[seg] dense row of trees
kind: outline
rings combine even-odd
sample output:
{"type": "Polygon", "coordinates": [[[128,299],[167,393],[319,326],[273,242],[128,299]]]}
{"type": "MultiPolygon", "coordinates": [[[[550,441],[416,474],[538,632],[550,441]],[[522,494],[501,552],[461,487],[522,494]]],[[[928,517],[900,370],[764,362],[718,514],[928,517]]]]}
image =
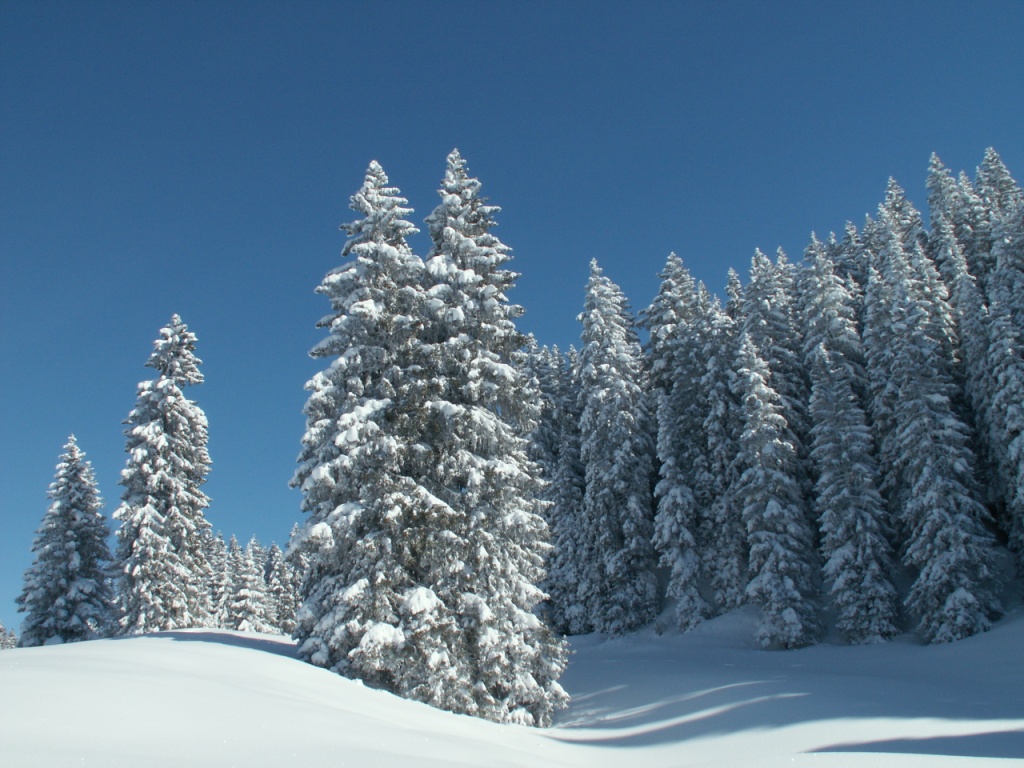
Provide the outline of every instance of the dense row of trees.
{"type": "Polygon", "coordinates": [[[731,271],[724,303],[694,279],[679,257],[670,254],[655,301],[634,319],[620,289],[592,262],[578,351],[542,347],[516,331],[509,249],[492,234],[495,214],[457,151],[450,153],[437,207],[426,220],[431,246],[424,258],[411,250],[411,210],[375,161],[355,196],[341,265],[329,271],[317,290],[330,301],[325,337],[310,353],[327,364],[307,385],[306,427],[293,484],[301,490],[307,521],[293,531],[288,552],[211,536],[202,486],[210,466],[205,415],[182,389],[202,381],[193,335],[176,315],[161,333],[148,364],[159,375],[141,385],[129,425],[116,551],[110,556],[92,473],[72,437],[62,458],[21,598],[23,644],[200,626],[292,633],[305,660],[409,698],[498,721],[545,725],[567,698],[557,681],[567,661],[563,634],[628,632],[651,622],[669,599],[681,630],[747,603],[761,608],[758,638],[765,647],[795,648],[820,639],[827,619],[855,643],[884,641],[913,625],[927,642],[953,641],[987,629],[999,612],[1008,551],[1024,554],[1024,197],[996,153],[989,149],[975,179],[953,176],[933,156],[928,180],[930,227],[892,180],[875,217],[823,242],[812,236],[801,265],[755,252],[746,285],[731,271]]]}
{"type": "Polygon", "coordinates": [[[583,321],[583,348],[577,353],[535,348],[532,363],[546,405],[533,443],[535,456],[553,482],[545,493],[557,545],[548,574],[549,618],[562,632],[625,631],[649,622],[654,602],[636,587],[664,567],[680,629],[749,601],[763,610],[758,637],[766,647],[797,647],[819,639],[825,608],[852,643],[889,639],[912,622],[927,642],[952,641],[983,631],[1000,612],[1001,552],[1024,550],[1024,365],[1021,348],[1024,314],[1024,197],[998,156],[989,149],[975,179],[953,176],[933,156],[928,177],[930,228],[893,180],[875,217],[823,242],[813,237],[801,265],[755,253],[746,286],[731,272],[724,305],[693,278],[677,256],[669,256],[658,295],[638,321],[651,334],[640,366],[637,342],[620,294],[594,266],[583,321]],[[604,580],[630,596],[627,613],[609,620],[591,574],[608,567],[604,580]],[[643,512],[647,438],[654,444],[653,553],[646,543],[652,519],[643,512]]]}
{"type": "Polygon", "coordinates": [[[93,471],[73,435],[69,438],[49,491],[51,502],[32,545],[34,557],[17,602],[26,616],[21,628],[20,645],[28,646],[193,627],[216,627],[290,633],[294,627],[298,581],[297,570],[275,544],[267,551],[254,538],[243,551],[233,536],[228,546],[220,536],[214,537],[203,511],[210,502],[201,489],[209,469],[206,417],[196,403],[183,396],[182,387],[203,382],[194,350],[196,338],[176,314],[157,340],[147,365],[159,373],[154,379],[139,383],[137,404],[126,421],[128,461],[121,477],[122,502],[112,516],[119,522],[114,553],[107,547],[110,530],[100,511],[102,504],[93,471]]]}

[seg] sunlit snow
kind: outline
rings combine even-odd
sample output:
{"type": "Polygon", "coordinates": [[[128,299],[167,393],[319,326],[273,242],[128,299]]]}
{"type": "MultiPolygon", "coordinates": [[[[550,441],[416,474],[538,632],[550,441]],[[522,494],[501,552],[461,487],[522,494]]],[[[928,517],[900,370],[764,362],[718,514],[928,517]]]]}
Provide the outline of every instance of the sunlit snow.
{"type": "Polygon", "coordinates": [[[659,767],[892,766],[927,767],[1005,765],[1024,761],[1024,615],[1018,611],[988,633],[949,645],[923,646],[908,636],[888,644],[851,647],[827,643],[796,651],[761,651],[751,639],[758,616],[746,609],[706,623],[687,635],[649,630],[614,640],[592,635],[574,639],[572,660],[562,682],[574,699],[551,730],[503,726],[405,701],[298,661],[290,640],[263,635],[199,630],[0,652],[0,764],[7,766],[246,766],[514,766],[659,767]]]}

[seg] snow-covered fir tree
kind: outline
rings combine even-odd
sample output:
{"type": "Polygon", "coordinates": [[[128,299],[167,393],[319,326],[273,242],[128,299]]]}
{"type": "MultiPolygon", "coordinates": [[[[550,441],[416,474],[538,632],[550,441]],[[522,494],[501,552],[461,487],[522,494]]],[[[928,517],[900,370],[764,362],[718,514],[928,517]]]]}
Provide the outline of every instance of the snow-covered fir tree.
{"type": "Polygon", "coordinates": [[[669,256],[661,277],[659,292],[643,317],[643,323],[650,333],[648,355],[652,397],[657,426],[656,447],[660,478],[655,488],[657,504],[653,540],[663,566],[670,569],[667,596],[675,600],[677,623],[682,631],[694,627],[712,612],[697,588],[702,575],[699,549],[695,535],[699,529],[698,506],[705,511],[709,506],[706,492],[698,502],[697,481],[706,477],[708,469],[707,444],[702,431],[709,404],[701,388],[701,379],[707,368],[705,342],[698,316],[698,290],[695,282],[680,258],[673,253],[669,256]]]}
{"type": "Polygon", "coordinates": [[[806,411],[808,396],[808,387],[800,337],[800,321],[797,303],[797,270],[780,249],[774,263],[758,249],[752,259],[749,282],[744,289],[741,308],[742,316],[740,326],[770,370],[772,377],[772,388],[779,394],[781,414],[786,421],[798,455],[798,480],[806,486],[808,478],[805,465],[806,453],[804,446],[808,428],[806,411]]]}
{"type": "Polygon", "coordinates": [[[112,593],[107,575],[110,557],[107,541],[109,530],[100,512],[102,504],[91,467],[72,434],[65,446],[48,493],[51,503],[44,516],[33,544],[33,562],[26,572],[22,592],[15,600],[26,615],[22,625],[20,642],[24,647],[89,640],[107,635],[112,630],[115,618],[112,593]]]}
{"type": "Polygon", "coordinates": [[[702,557],[717,608],[723,612],[737,607],[745,601],[745,588],[747,583],[748,545],[741,507],[732,491],[736,488],[740,470],[736,462],[739,438],[742,431],[740,404],[735,392],[735,364],[738,340],[736,319],[742,294],[737,273],[731,272],[732,291],[729,303],[724,309],[712,301],[707,312],[706,370],[700,381],[708,406],[703,426],[707,449],[707,477],[700,484],[706,488],[709,512],[704,521],[706,527],[698,537],[706,544],[702,557]]]}
{"type": "Polygon", "coordinates": [[[582,568],[583,538],[581,526],[585,488],[585,473],[581,455],[580,415],[578,394],[579,362],[577,351],[571,347],[559,371],[559,385],[557,390],[559,438],[557,461],[549,492],[550,506],[548,510],[553,548],[549,556],[545,588],[549,595],[548,619],[555,629],[567,635],[584,634],[593,630],[584,595],[580,591],[582,568]]]}
{"type": "Polygon", "coordinates": [[[232,537],[229,547],[229,559],[233,572],[233,587],[227,608],[227,629],[264,633],[277,633],[272,611],[269,603],[263,567],[262,549],[254,536],[243,551],[236,539],[232,537]]]}
{"type": "Polygon", "coordinates": [[[887,640],[899,632],[899,596],[892,582],[893,562],[885,504],[878,490],[878,470],[862,400],[866,389],[862,350],[849,286],[838,277],[823,245],[815,237],[806,254],[807,268],[803,281],[805,358],[811,373],[810,422],[811,457],[816,471],[813,506],[818,517],[824,577],[837,612],[836,625],[854,644],[887,640]]]}
{"type": "Polygon", "coordinates": [[[295,627],[295,617],[298,601],[295,576],[290,565],[279,546],[275,542],[268,551],[266,568],[267,572],[266,589],[269,614],[273,626],[282,634],[291,635],[295,627]]]}
{"type": "Polygon", "coordinates": [[[534,348],[530,355],[530,369],[536,379],[542,406],[538,424],[531,436],[532,455],[540,465],[546,484],[542,496],[547,504],[545,514],[551,533],[552,548],[547,559],[547,576],[542,586],[548,595],[544,613],[546,620],[556,631],[570,635],[592,632],[585,606],[579,597],[579,522],[582,508],[584,481],[580,453],[578,400],[576,390],[576,352],[571,347],[568,355],[564,355],[555,347],[534,348]]]}
{"type": "Polygon", "coordinates": [[[651,428],[644,392],[641,350],[624,295],[593,261],[587,286],[584,312],[578,317],[583,325],[580,355],[581,456],[586,482],[581,527],[583,572],[579,588],[587,603],[590,620],[597,631],[613,634],[629,632],[653,620],[657,611],[657,591],[654,570],[656,559],[652,544],[653,516],[651,492],[652,456],[651,428]]]}
{"type": "Polygon", "coordinates": [[[7,650],[15,648],[18,646],[18,638],[16,634],[13,630],[8,630],[0,621],[0,650],[7,650]]]}
{"type": "Polygon", "coordinates": [[[524,311],[506,298],[518,275],[506,268],[512,253],[492,232],[498,208],[487,203],[478,180],[470,176],[464,160],[456,149],[447,157],[447,168],[439,193],[441,201],[426,221],[433,244],[426,260],[427,318],[421,349],[423,387],[415,386],[427,406],[410,422],[419,438],[431,446],[432,453],[412,456],[428,491],[451,511],[454,526],[432,554],[440,576],[429,587],[461,629],[455,659],[458,676],[472,685],[469,701],[457,703],[465,692],[449,691],[454,708],[495,720],[545,725],[568,698],[556,681],[565,667],[566,649],[533,612],[545,597],[538,585],[544,580],[544,563],[550,547],[548,526],[538,511],[539,469],[527,456],[527,435],[535,428],[538,395],[522,372],[522,351],[527,339],[515,329],[515,321],[524,311]],[[450,564],[462,562],[464,567],[453,572],[450,564]]]}
{"type": "Polygon", "coordinates": [[[310,382],[306,434],[294,483],[302,488],[308,522],[289,547],[309,560],[296,630],[303,658],[395,693],[446,709],[496,720],[545,725],[566,697],[556,681],[565,663],[565,651],[531,611],[544,596],[538,588],[546,549],[546,526],[536,511],[536,470],[526,455],[526,436],[533,425],[535,399],[513,362],[524,341],[511,323],[519,311],[504,298],[515,277],[500,267],[509,259],[508,249],[489,233],[495,208],[485,205],[457,152],[449,157],[440,206],[428,220],[434,244],[429,261],[430,277],[405,240],[416,229],[404,218],[410,212],[377,163],[372,164],[351,206],[364,217],[346,227],[350,237],[342,254],[354,260],[330,272],[318,290],[330,298],[333,312],[321,323],[331,334],[313,350],[314,356],[333,358],[330,367],[310,382]]]}
{"type": "Polygon", "coordinates": [[[128,460],[121,475],[122,503],[113,517],[120,522],[115,560],[118,575],[122,633],[130,634],[206,625],[212,621],[210,593],[212,570],[206,554],[210,527],[203,513],[210,501],[201,489],[210,468],[207,418],[196,403],[186,398],[181,388],[204,381],[195,352],[196,337],[176,314],[162,330],[146,365],[158,371],[157,378],[139,384],[136,405],[126,422],[128,460]]]}
{"type": "Polygon", "coordinates": [[[228,551],[228,546],[220,532],[208,539],[207,556],[211,569],[211,583],[210,587],[211,605],[211,626],[220,627],[227,627],[227,617],[228,603],[233,591],[233,575],[229,566],[228,551]]]}
{"type": "Polygon", "coordinates": [[[737,395],[742,405],[743,428],[737,456],[737,484],[732,493],[741,509],[749,541],[749,568],[751,579],[746,588],[748,598],[763,609],[757,639],[766,647],[795,648],[816,642],[821,630],[817,616],[818,564],[801,485],[801,469],[794,438],[782,414],[781,398],[771,386],[771,373],[767,364],[759,355],[754,343],[745,332],[741,337],[737,359],[737,395]]]}
{"type": "Polygon", "coordinates": [[[422,260],[412,253],[406,238],[418,230],[405,218],[411,211],[378,163],[373,161],[350,205],[362,218],[344,226],[349,236],[341,255],[349,261],[329,272],[316,290],[330,300],[332,312],[318,323],[330,334],[310,352],[314,358],[330,358],[330,365],[308,382],[307,429],[293,482],[303,493],[302,508],[309,516],[303,528],[293,533],[289,549],[291,556],[306,561],[295,634],[300,656],[315,664],[397,692],[409,664],[425,664],[429,655],[407,640],[400,624],[403,617],[412,615],[407,603],[417,582],[409,532],[417,501],[427,501],[415,478],[404,475],[402,451],[410,450],[409,442],[398,432],[397,415],[409,405],[398,401],[398,390],[409,376],[414,340],[423,321],[422,260]]]}
{"type": "Polygon", "coordinates": [[[917,620],[920,633],[928,642],[948,642],[988,629],[990,617],[999,611],[993,562],[994,540],[986,528],[988,513],[978,499],[969,429],[953,407],[959,396],[946,349],[948,333],[927,275],[922,273],[922,260],[913,256],[921,247],[915,242],[909,254],[900,238],[898,222],[882,207],[875,232],[877,248],[866,293],[866,317],[874,323],[884,320],[885,328],[874,327],[868,357],[869,377],[875,390],[874,423],[883,425],[880,456],[887,500],[903,540],[902,559],[917,575],[905,602],[908,610],[917,620]],[[880,350],[878,344],[883,332],[890,349],[880,350]],[[879,381],[885,384],[879,398],[879,381]]]}

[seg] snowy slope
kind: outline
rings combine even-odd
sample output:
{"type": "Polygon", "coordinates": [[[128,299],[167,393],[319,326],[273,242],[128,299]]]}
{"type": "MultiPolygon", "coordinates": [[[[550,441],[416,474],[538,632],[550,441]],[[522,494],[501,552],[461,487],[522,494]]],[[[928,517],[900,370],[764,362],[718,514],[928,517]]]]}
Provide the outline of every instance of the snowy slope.
{"type": "Polygon", "coordinates": [[[987,634],[952,645],[923,647],[908,638],[886,645],[853,648],[824,644],[799,651],[765,652],[752,647],[753,613],[740,612],[714,620],[686,635],[648,631],[613,641],[590,635],[573,641],[574,654],[563,682],[574,698],[557,727],[546,731],[493,724],[407,702],[296,661],[291,642],[273,637],[206,630],[0,652],[0,766],[288,766],[709,766],[970,766],[1024,764],[1024,613],[1016,613],[987,634]]]}

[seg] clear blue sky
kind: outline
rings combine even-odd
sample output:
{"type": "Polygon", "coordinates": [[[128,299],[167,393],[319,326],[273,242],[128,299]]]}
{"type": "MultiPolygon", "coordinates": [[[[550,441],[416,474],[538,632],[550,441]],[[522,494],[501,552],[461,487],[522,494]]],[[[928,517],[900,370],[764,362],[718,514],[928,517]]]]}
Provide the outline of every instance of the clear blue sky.
{"type": "Polygon", "coordinates": [[[227,535],[282,542],[300,515],[298,493],[287,488],[303,428],[304,383],[318,367],[305,353],[322,335],[313,325],[328,307],[312,290],[339,258],[348,203],[370,159],[378,159],[415,208],[417,223],[433,209],[446,153],[457,146],[501,213],[497,233],[513,249],[522,278],[512,298],[528,310],[521,327],[544,343],[573,344],[589,261],[596,257],[639,309],[651,300],[667,253],[675,250],[719,294],[730,265],[744,273],[755,247],[799,257],[813,230],[824,236],[875,209],[891,174],[923,209],[927,157],[935,150],[950,168],[973,172],[987,146],[995,146],[1018,179],[1024,178],[1024,2],[537,2],[59,2],[0,1],[0,621],[20,625],[14,604],[60,450],[71,431],[94,464],[108,515],[118,504],[124,444],[121,422],[132,408],[154,337],[175,311],[197,332],[207,383],[190,391],[209,416],[212,460],[210,521],[227,535]]]}

